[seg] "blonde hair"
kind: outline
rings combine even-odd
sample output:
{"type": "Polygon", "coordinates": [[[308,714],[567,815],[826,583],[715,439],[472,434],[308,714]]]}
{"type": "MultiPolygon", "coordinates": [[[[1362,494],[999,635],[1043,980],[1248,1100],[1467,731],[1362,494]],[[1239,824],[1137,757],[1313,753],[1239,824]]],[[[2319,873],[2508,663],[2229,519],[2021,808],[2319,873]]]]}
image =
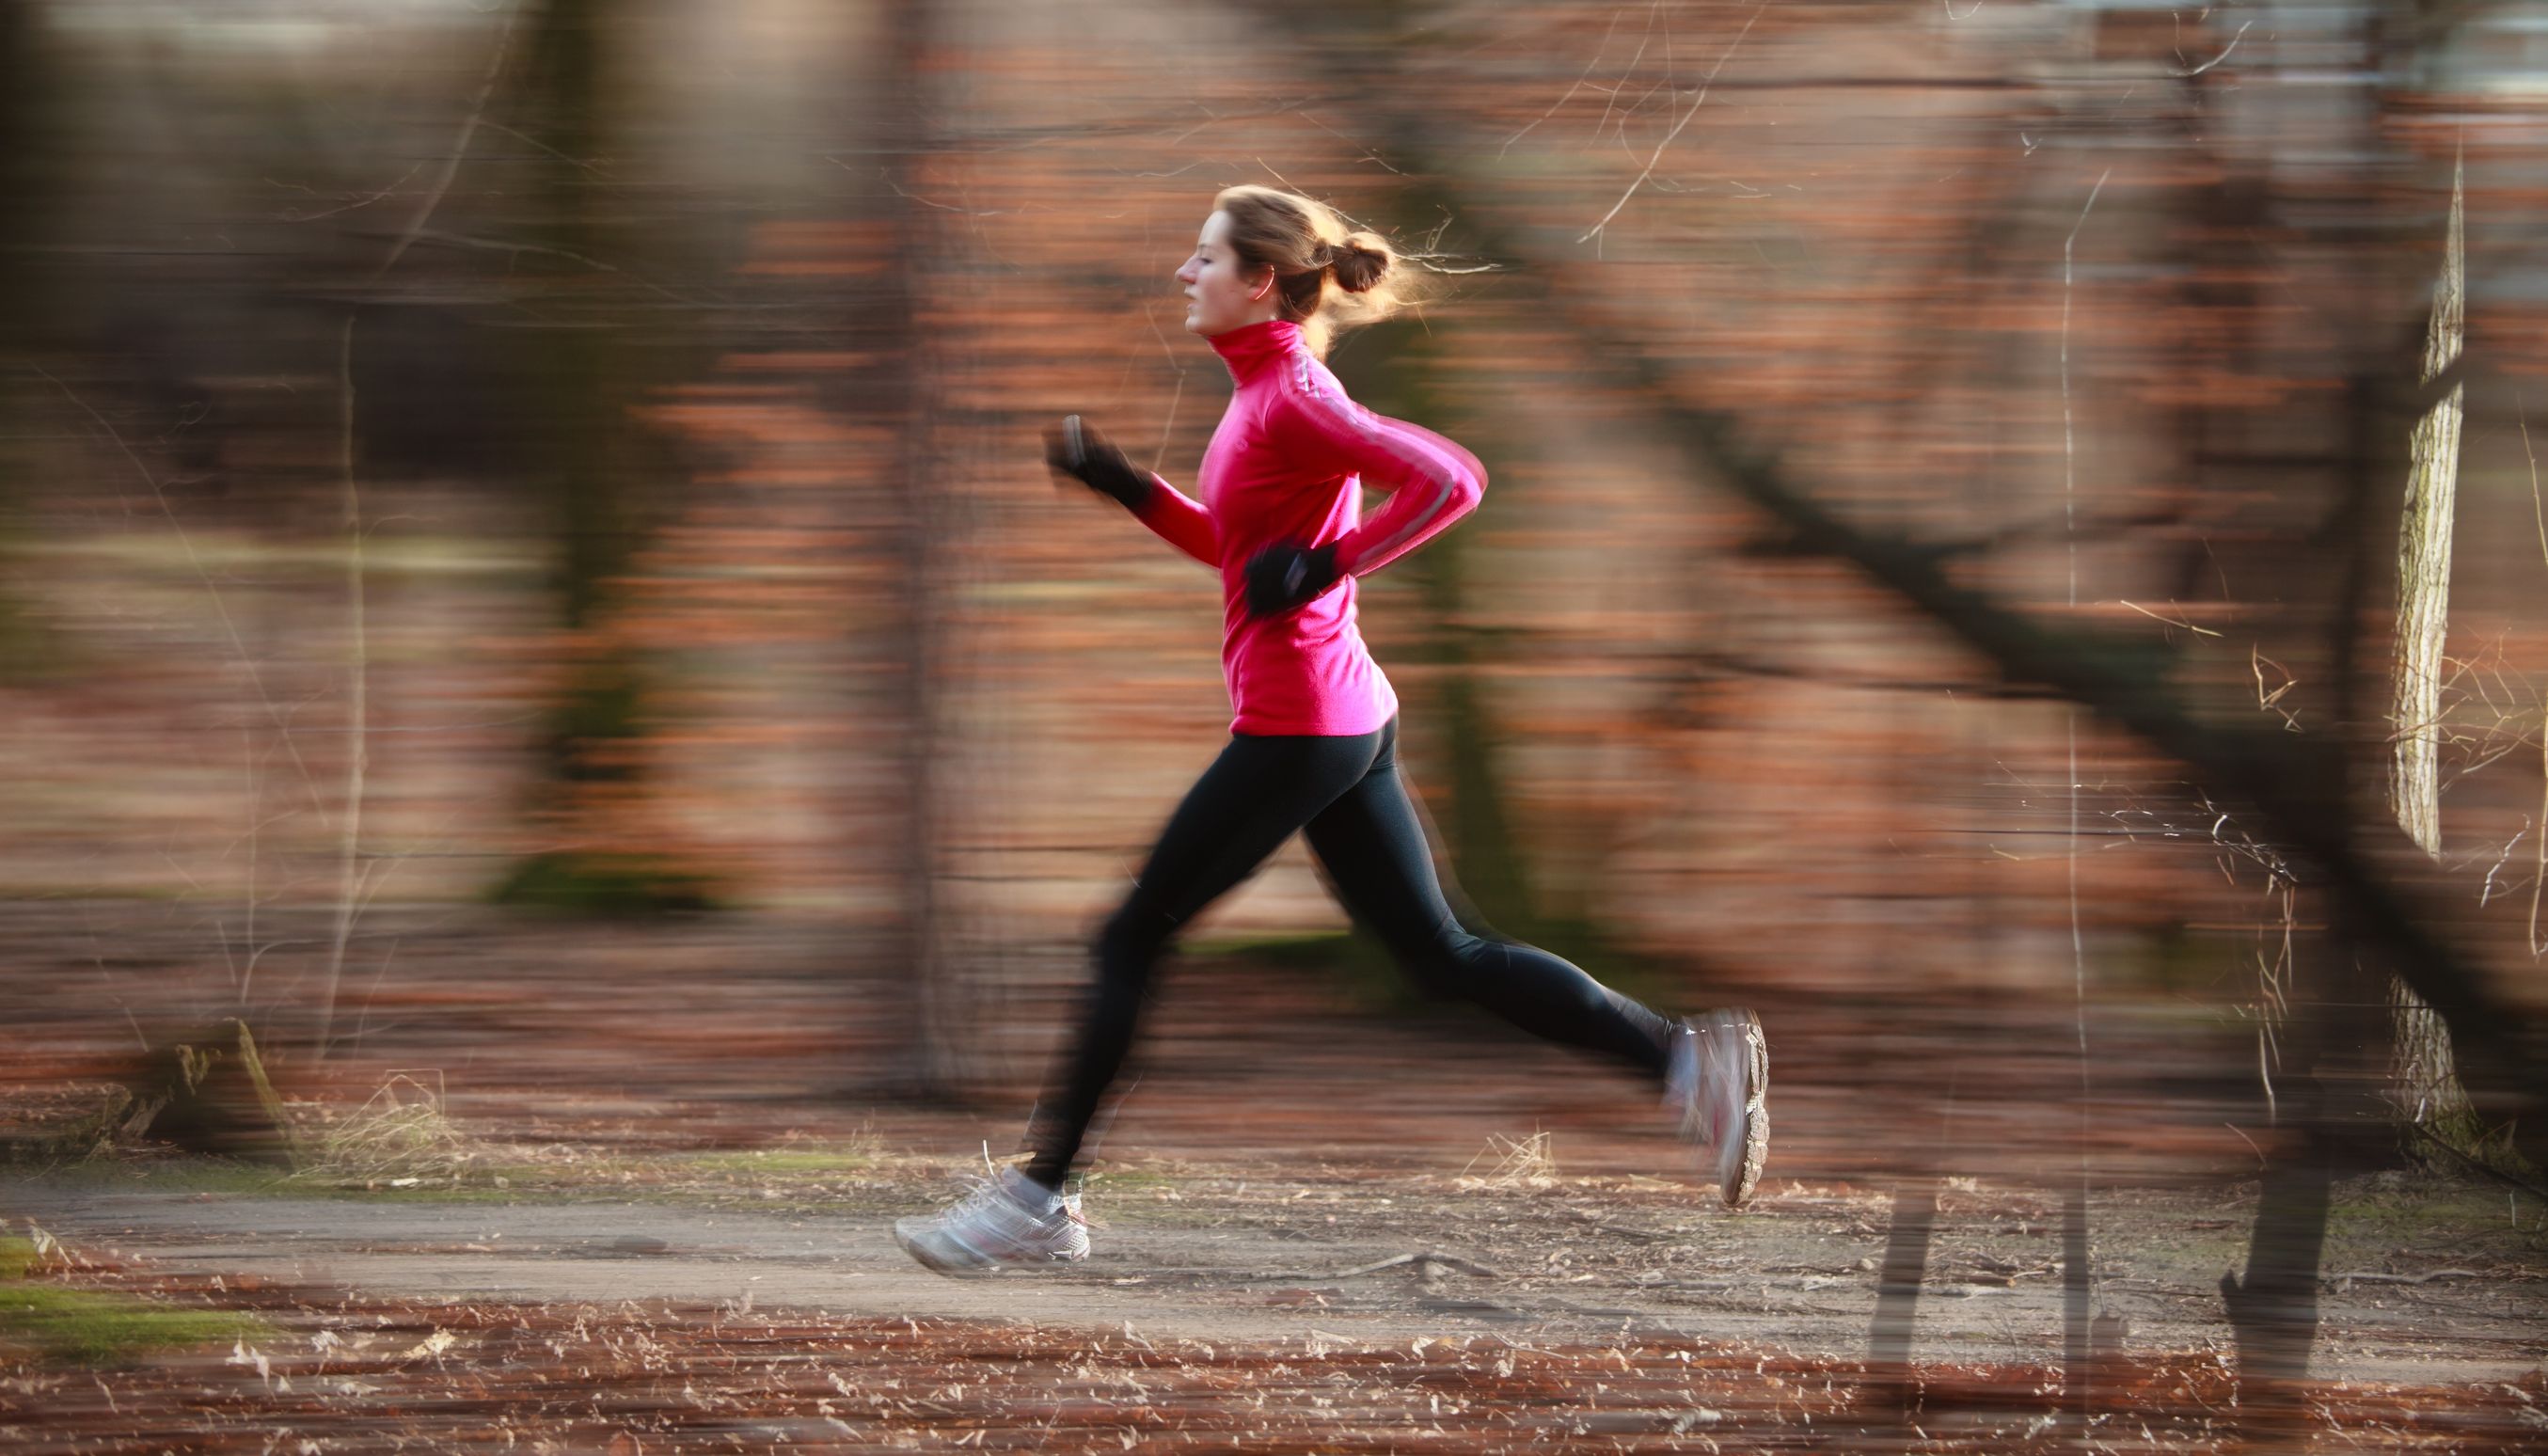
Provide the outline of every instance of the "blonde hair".
{"type": "Polygon", "coordinates": [[[1322,357],[1338,332],[1385,319],[1409,304],[1409,269],[1386,238],[1367,230],[1350,230],[1332,210],[1316,200],[1252,183],[1226,189],[1215,198],[1215,210],[1229,216],[1229,245],[1246,268],[1272,268],[1280,318],[1299,323],[1311,351],[1322,357]]]}

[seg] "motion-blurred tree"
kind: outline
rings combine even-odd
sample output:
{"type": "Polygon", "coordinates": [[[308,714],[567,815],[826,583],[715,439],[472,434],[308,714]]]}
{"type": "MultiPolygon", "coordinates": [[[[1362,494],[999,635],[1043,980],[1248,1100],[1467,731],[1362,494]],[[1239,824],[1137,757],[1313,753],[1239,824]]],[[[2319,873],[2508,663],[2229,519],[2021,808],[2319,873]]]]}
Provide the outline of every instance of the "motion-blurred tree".
{"type": "Polygon", "coordinates": [[[873,200],[890,240],[879,285],[880,332],[869,404],[898,453],[884,510],[899,576],[889,627],[898,650],[890,718],[897,769],[892,832],[899,858],[895,953],[888,957],[908,1025],[903,1074],[913,1094],[936,1099],[955,1093],[963,1075],[964,1017],[956,984],[961,970],[953,936],[952,906],[944,892],[946,831],[955,801],[956,724],[946,709],[953,626],[947,589],[956,551],[949,533],[957,513],[952,506],[932,428],[943,408],[933,324],[924,312],[925,285],[940,256],[935,224],[919,201],[918,161],[931,153],[934,112],[929,60],[935,18],[931,0],[891,0],[869,87],[879,109],[872,121],[885,191],[873,200]]]}
{"type": "Polygon", "coordinates": [[[637,240],[608,208],[589,159],[605,154],[626,106],[612,47],[630,34],[631,12],[611,0],[544,0],[529,25],[529,44],[511,99],[518,132],[536,138],[533,151],[512,164],[529,172],[535,215],[522,223],[583,288],[560,281],[550,299],[565,317],[530,326],[524,427],[534,435],[531,460],[549,499],[555,556],[552,562],[568,670],[548,735],[536,812],[565,840],[516,864],[495,892],[501,902],[611,912],[701,908],[712,902],[713,888],[647,807],[648,669],[641,646],[611,629],[609,607],[671,477],[660,449],[630,416],[648,382],[642,362],[662,355],[648,347],[620,290],[593,286],[598,261],[626,256],[637,240]]]}
{"type": "MultiPolygon", "coordinates": [[[[0,420],[15,419],[27,391],[21,359],[34,341],[34,318],[42,294],[35,285],[35,244],[58,147],[45,135],[47,99],[52,93],[55,68],[43,50],[31,0],[0,0],[0,361],[6,361],[12,377],[0,383],[0,420]]],[[[15,593],[0,588],[0,677],[23,671],[42,649],[36,630],[15,593]]],[[[0,449],[0,555],[17,551],[17,522],[11,518],[24,506],[26,456],[14,442],[0,449]]]]}
{"type": "MultiPolygon", "coordinates": [[[[1498,626],[1482,625],[1476,601],[1492,593],[1493,584],[1476,583],[1478,532],[1454,529],[1392,568],[1420,592],[1422,641],[1410,660],[1432,670],[1410,678],[1404,692],[1420,700],[1410,720],[1426,724],[1420,735],[1445,772],[1434,792],[1454,902],[1475,908],[1473,930],[1514,937],[1568,957],[1606,982],[1638,995],[1662,995],[1653,968],[1610,940],[1585,904],[1564,905],[1551,883],[1586,884],[1602,879],[1598,864],[1563,862],[1592,859],[1603,822],[1594,806],[1542,805],[1537,812],[1549,832],[1533,833],[1523,824],[1510,774],[1509,734],[1500,715],[1492,682],[1513,647],[1498,626]]],[[[1496,480],[1496,500],[1508,506],[1539,463],[1528,459],[1526,442],[1486,417],[1464,417],[1435,383],[1443,352],[1457,349],[1456,337],[1416,319],[1398,319],[1351,336],[1331,362],[1351,399],[1382,413],[1422,422],[1460,439],[1481,455],[1496,480]]],[[[1402,209],[1421,213],[1422,198],[1401,198],[1402,209]]]]}

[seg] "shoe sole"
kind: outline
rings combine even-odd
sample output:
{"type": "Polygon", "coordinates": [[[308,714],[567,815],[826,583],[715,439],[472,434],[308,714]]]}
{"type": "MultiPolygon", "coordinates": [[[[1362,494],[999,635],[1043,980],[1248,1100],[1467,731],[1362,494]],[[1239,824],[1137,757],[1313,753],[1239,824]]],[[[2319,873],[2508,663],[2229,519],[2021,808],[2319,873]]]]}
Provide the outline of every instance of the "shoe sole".
{"type": "Polygon", "coordinates": [[[982,1272],[998,1266],[990,1264],[970,1263],[951,1263],[935,1257],[921,1242],[897,1228],[894,1231],[894,1239],[898,1246],[923,1268],[945,1277],[961,1277],[982,1272]]]}
{"type": "Polygon", "coordinates": [[[1087,1253],[1046,1255],[1032,1259],[1000,1259],[977,1255],[974,1259],[965,1261],[949,1261],[934,1257],[923,1243],[896,1227],[893,1237],[898,1246],[924,1268],[945,1277],[959,1278],[991,1274],[1010,1268],[1032,1269],[1046,1265],[1082,1262],[1088,1257],[1087,1253]]]}
{"type": "Polygon", "coordinates": [[[1768,1062],[1765,1032],[1757,1015],[1746,1008],[1728,1012],[1746,1045],[1743,1135],[1740,1156],[1731,1168],[1721,1167],[1720,1193],[1728,1208],[1740,1209],[1753,1199],[1765,1166],[1771,1122],[1766,1108],[1768,1062]]]}

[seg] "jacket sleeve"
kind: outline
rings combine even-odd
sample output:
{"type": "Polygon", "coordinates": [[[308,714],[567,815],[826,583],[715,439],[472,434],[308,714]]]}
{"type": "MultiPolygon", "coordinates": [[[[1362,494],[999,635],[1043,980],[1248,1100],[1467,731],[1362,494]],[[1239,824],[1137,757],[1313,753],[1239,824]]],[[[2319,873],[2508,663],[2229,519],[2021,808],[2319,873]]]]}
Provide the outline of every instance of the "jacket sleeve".
{"type": "Polygon", "coordinates": [[[1369,519],[1335,542],[1338,571],[1354,577],[1375,572],[1442,531],[1477,507],[1486,484],[1486,471],[1473,455],[1458,444],[1421,427],[1375,413],[1313,382],[1284,393],[1286,443],[1317,468],[1360,477],[1364,485],[1388,493],[1384,505],[1369,519]]]}
{"type": "Polygon", "coordinates": [[[1153,474],[1153,491],[1134,513],[1140,522],[1170,544],[1207,567],[1220,568],[1217,530],[1208,509],[1153,474]]]}

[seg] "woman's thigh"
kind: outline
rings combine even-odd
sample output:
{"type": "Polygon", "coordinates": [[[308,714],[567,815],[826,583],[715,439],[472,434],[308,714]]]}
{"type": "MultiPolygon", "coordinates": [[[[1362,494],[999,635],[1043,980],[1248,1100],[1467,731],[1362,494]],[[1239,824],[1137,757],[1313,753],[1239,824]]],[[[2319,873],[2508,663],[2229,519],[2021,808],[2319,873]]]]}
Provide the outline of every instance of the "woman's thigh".
{"type": "Polygon", "coordinates": [[[1353,738],[1234,737],[1197,781],[1168,820],[1141,870],[1131,902],[1176,926],[1183,923],[1259,867],[1290,835],[1306,826],[1364,777],[1382,741],[1377,733],[1353,738]]]}
{"type": "Polygon", "coordinates": [[[1443,885],[1431,845],[1410,793],[1391,753],[1375,764],[1365,776],[1312,819],[1305,834],[1344,908],[1404,960],[1463,932],[1443,885]]]}

